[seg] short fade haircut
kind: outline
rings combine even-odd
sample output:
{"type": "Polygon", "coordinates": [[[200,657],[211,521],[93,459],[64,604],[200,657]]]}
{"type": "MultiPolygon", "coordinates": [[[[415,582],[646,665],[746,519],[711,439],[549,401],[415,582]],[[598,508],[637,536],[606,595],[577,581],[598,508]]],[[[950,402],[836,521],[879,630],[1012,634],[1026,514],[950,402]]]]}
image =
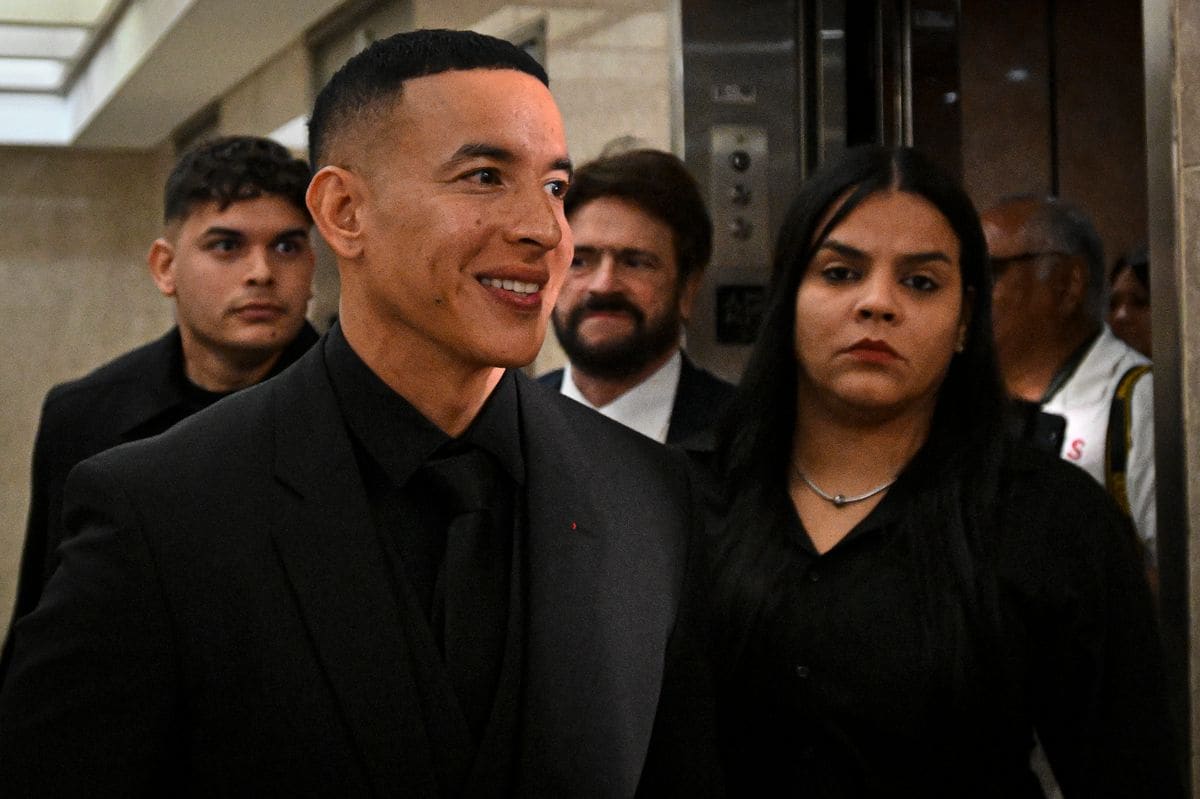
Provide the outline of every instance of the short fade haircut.
{"type": "Polygon", "coordinates": [[[270,139],[250,136],[229,136],[206,141],[187,150],[179,159],[167,179],[164,190],[164,222],[169,223],[186,218],[197,205],[214,201],[222,211],[235,202],[254,199],[267,195],[280,197],[301,211],[311,224],[311,217],[306,206],[305,195],[311,174],[308,164],[292,155],[284,146],[270,139]]]}
{"type": "Polygon", "coordinates": [[[386,112],[380,103],[399,100],[406,80],[448,72],[478,69],[512,69],[531,75],[548,87],[549,83],[546,72],[531,55],[508,41],[470,31],[438,29],[427,29],[397,34],[374,43],[348,60],[318,93],[308,125],[310,160],[315,171],[328,162],[332,142],[348,129],[379,118],[386,112]]]}
{"type": "Polygon", "coordinates": [[[713,226],[699,187],[680,159],[671,153],[650,149],[636,149],[596,159],[580,166],[574,174],[564,202],[565,213],[568,218],[583,205],[600,198],[613,197],[628,201],[672,229],[680,282],[707,266],[712,250],[713,226]]]}

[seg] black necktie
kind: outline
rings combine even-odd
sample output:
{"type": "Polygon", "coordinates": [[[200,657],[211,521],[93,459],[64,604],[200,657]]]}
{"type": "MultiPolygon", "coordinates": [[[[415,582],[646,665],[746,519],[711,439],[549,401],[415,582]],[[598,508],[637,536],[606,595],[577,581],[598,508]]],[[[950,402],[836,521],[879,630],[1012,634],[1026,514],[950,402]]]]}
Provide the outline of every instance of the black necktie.
{"type": "Polygon", "coordinates": [[[441,647],[448,676],[477,742],[481,739],[489,716],[502,663],[506,628],[510,569],[508,536],[503,535],[496,508],[502,507],[497,463],[485,451],[456,441],[421,467],[422,484],[431,492],[430,498],[445,511],[446,525],[445,552],[434,589],[431,625],[441,647]]]}

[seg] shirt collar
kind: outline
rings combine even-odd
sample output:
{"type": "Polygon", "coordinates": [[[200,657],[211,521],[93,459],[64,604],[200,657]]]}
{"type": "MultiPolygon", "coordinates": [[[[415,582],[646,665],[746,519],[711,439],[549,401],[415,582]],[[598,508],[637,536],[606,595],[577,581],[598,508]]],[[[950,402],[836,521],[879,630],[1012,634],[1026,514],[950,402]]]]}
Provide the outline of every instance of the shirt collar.
{"type": "Polygon", "coordinates": [[[569,363],[564,368],[561,393],[640,433],[661,443],[666,441],[682,368],[682,354],[677,348],[672,356],[657,370],[641,382],[606,405],[599,407],[592,405],[581,393],[574,382],[573,371],[569,363]]]}
{"type": "Polygon", "coordinates": [[[1151,361],[1116,337],[1108,326],[1104,325],[1099,336],[1092,342],[1083,359],[1069,379],[1053,397],[1042,406],[1045,411],[1064,415],[1092,405],[1103,405],[1106,409],[1111,403],[1116,382],[1129,368],[1151,361]]]}
{"type": "Polygon", "coordinates": [[[525,469],[521,441],[519,401],[515,375],[511,370],[507,370],[468,429],[464,432],[462,439],[482,448],[495,456],[506,472],[519,486],[525,483],[525,469]]]}
{"type": "MultiPolygon", "coordinates": [[[[161,340],[163,361],[161,368],[146,371],[148,375],[161,375],[161,381],[155,388],[163,409],[181,404],[202,407],[237,391],[210,391],[195,384],[187,377],[183,350],[181,333],[177,325],[161,340]]],[[[262,381],[275,376],[296,362],[320,337],[310,323],[305,321],[297,333],[283,350],[262,381]]]]}
{"type": "MultiPolygon", "coordinates": [[[[450,437],[425,417],[403,397],[394,391],[367,366],[349,344],[336,323],[327,336],[324,355],[331,382],[349,432],[399,487],[405,485],[412,476],[437,450],[451,441],[450,437]]],[[[472,423],[460,438],[484,449],[496,457],[505,471],[519,484],[524,484],[525,467],[521,448],[519,402],[514,376],[507,370],[472,423]]]]}

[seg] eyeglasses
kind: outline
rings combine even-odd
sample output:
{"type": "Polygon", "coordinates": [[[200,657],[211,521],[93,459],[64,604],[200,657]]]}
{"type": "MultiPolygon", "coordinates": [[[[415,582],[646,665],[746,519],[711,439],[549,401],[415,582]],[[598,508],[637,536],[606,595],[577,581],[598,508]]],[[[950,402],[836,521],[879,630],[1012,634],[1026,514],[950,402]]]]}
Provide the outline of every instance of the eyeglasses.
{"type": "Polygon", "coordinates": [[[1004,257],[990,257],[988,261],[993,277],[998,278],[1011,266],[1018,263],[1035,261],[1042,258],[1051,256],[1064,258],[1071,257],[1071,253],[1053,250],[1045,251],[1032,251],[1004,257]]]}

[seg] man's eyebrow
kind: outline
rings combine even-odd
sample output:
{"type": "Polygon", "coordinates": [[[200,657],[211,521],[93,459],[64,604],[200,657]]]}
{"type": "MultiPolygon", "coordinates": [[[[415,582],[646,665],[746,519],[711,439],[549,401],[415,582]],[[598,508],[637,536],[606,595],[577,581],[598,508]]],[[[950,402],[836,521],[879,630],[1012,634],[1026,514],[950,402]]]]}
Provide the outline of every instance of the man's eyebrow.
{"type": "MultiPolygon", "coordinates": [[[[447,162],[447,166],[452,166],[461,162],[477,158],[484,158],[503,163],[511,163],[517,160],[516,154],[511,150],[501,146],[484,143],[468,143],[461,146],[447,162]]],[[[573,176],[573,166],[570,159],[565,157],[553,160],[549,167],[551,171],[566,171],[569,176],[573,176]]]]}
{"type": "Polygon", "coordinates": [[[644,257],[658,262],[659,258],[657,254],[649,250],[633,247],[624,247],[610,248],[587,244],[580,244],[576,243],[574,248],[576,253],[594,254],[598,253],[609,252],[616,257],[626,258],[631,257],[644,257]]]}
{"type": "Polygon", "coordinates": [[[622,257],[629,257],[633,256],[650,258],[657,261],[658,257],[655,253],[649,250],[633,247],[620,248],[615,252],[622,257]]]}
{"type": "Polygon", "coordinates": [[[236,229],[217,226],[213,226],[205,230],[202,235],[206,237],[222,237],[245,238],[246,234],[242,231],[236,229]]]}
{"type": "Polygon", "coordinates": [[[482,143],[468,143],[461,146],[447,162],[451,164],[475,158],[487,158],[505,163],[514,161],[516,157],[512,151],[503,147],[482,143]]]}
{"type": "MultiPolygon", "coordinates": [[[[202,235],[207,238],[210,237],[233,238],[243,239],[247,237],[246,232],[236,229],[217,226],[213,226],[205,230],[202,235]]],[[[300,227],[283,230],[273,236],[273,240],[289,238],[309,238],[309,232],[306,228],[300,227]]]]}
{"type": "Polygon", "coordinates": [[[569,177],[573,177],[574,171],[573,165],[570,158],[562,158],[554,161],[551,165],[551,171],[563,171],[567,172],[569,177]]]}

